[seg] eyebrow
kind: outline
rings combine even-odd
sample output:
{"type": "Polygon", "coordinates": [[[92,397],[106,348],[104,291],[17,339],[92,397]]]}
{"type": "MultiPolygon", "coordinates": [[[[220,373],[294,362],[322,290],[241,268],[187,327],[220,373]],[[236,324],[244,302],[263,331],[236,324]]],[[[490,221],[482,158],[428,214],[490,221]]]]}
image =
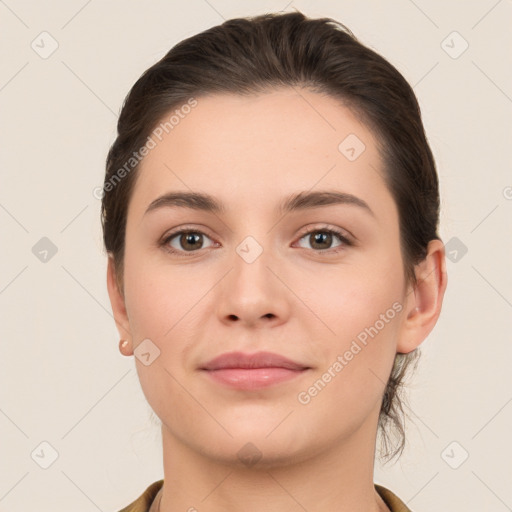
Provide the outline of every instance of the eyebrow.
{"type": "MultiPolygon", "coordinates": [[[[325,206],[340,204],[358,206],[368,213],[375,217],[374,213],[366,202],[357,196],[347,193],[337,191],[325,190],[323,191],[306,191],[290,195],[277,207],[278,213],[283,214],[325,206]]],[[[144,214],[163,208],[186,208],[220,214],[225,213],[227,209],[224,204],[219,201],[214,197],[208,194],[196,192],[171,192],[163,195],[152,201],[144,214]]]]}

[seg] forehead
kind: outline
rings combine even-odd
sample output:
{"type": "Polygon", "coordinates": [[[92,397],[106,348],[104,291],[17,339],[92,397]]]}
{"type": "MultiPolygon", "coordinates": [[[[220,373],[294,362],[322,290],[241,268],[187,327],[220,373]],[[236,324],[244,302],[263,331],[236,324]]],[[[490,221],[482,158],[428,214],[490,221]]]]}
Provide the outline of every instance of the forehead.
{"type": "Polygon", "coordinates": [[[196,98],[197,104],[180,115],[173,117],[173,123],[163,124],[171,118],[172,112],[163,116],[158,137],[152,135],[155,145],[141,163],[130,206],[138,216],[142,216],[147,205],[158,196],[171,190],[206,191],[235,209],[261,209],[268,203],[279,202],[284,195],[302,190],[321,189],[336,189],[362,197],[367,202],[388,203],[391,199],[382,177],[382,165],[374,136],[349,108],[336,99],[304,89],[285,88],[255,95],[216,94],[196,98]]]}

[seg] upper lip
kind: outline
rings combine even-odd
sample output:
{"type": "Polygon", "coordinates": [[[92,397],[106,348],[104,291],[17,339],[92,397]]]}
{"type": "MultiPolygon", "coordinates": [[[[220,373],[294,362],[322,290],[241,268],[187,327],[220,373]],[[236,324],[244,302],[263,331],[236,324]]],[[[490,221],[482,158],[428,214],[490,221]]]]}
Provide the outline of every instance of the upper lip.
{"type": "Polygon", "coordinates": [[[232,368],[245,369],[250,369],[274,367],[290,369],[291,370],[302,370],[310,367],[289,359],[281,355],[269,352],[260,352],[252,354],[247,354],[240,352],[230,352],[219,355],[200,368],[204,370],[215,370],[232,368]]]}

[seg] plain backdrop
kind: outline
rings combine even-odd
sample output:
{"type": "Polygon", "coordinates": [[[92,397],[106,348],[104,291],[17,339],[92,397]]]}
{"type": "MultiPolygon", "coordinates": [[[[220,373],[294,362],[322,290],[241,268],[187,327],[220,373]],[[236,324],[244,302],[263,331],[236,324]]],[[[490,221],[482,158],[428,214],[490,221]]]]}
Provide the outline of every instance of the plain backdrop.
{"type": "Polygon", "coordinates": [[[106,288],[106,256],[102,248],[99,201],[92,192],[103,183],[105,156],[115,137],[116,120],[125,95],[141,73],[181,40],[233,17],[297,9],[312,17],[332,17],[347,25],[360,40],[387,58],[412,84],[421,105],[425,128],[438,166],[442,197],[441,236],[447,245],[449,284],[440,321],[422,346],[423,358],[409,386],[411,420],[407,425],[407,448],[397,464],[375,467],[375,481],[392,489],[416,512],[448,511],[512,511],[512,382],[511,378],[512,286],[512,138],[512,4],[510,0],[451,1],[276,1],[194,0],[186,1],[56,0],[47,2],[0,0],[0,229],[2,256],[0,279],[0,511],[116,511],[131,502],[152,482],[163,477],[160,432],[140,388],[133,358],[123,358],[118,351],[118,335],[112,316],[106,288]]]}

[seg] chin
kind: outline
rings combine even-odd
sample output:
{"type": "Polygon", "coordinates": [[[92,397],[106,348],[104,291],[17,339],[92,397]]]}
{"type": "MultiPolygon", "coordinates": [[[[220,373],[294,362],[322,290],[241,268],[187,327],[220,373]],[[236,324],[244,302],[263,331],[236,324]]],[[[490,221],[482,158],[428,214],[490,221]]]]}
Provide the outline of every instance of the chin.
{"type": "Polygon", "coordinates": [[[213,446],[201,446],[200,450],[203,455],[211,459],[216,463],[220,463],[230,467],[236,467],[237,469],[258,470],[266,470],[279,467],[284,467],[307,460],[310,456],[296,442],[293,448],[289,446],[283,447],[282,439],[276,437],[276,441],[272,442],[263,435],[261,439],[234,439],[224,443],[213,446]]]}
{"type": "Polygon", "coordinates": [[[309,429],[300,428],[292,421],[286,425],[287,420],[279,425],[283,418],[282,416],[278,421],[274,421],[269,428],[266,423],[243,422],[243,424],[223,423],[232,437],[219,431],[217,435],[205,434],[199,443],[193,442],[199,452],[212,459],[223,464],[240,468],[257,469],[285,466],[307,460],[316,451],[315,446],[318,442],[315,436],[307,435],[309,429]],[[203,444],[205,439],[209,441],[208,445],[203,444]]]}

